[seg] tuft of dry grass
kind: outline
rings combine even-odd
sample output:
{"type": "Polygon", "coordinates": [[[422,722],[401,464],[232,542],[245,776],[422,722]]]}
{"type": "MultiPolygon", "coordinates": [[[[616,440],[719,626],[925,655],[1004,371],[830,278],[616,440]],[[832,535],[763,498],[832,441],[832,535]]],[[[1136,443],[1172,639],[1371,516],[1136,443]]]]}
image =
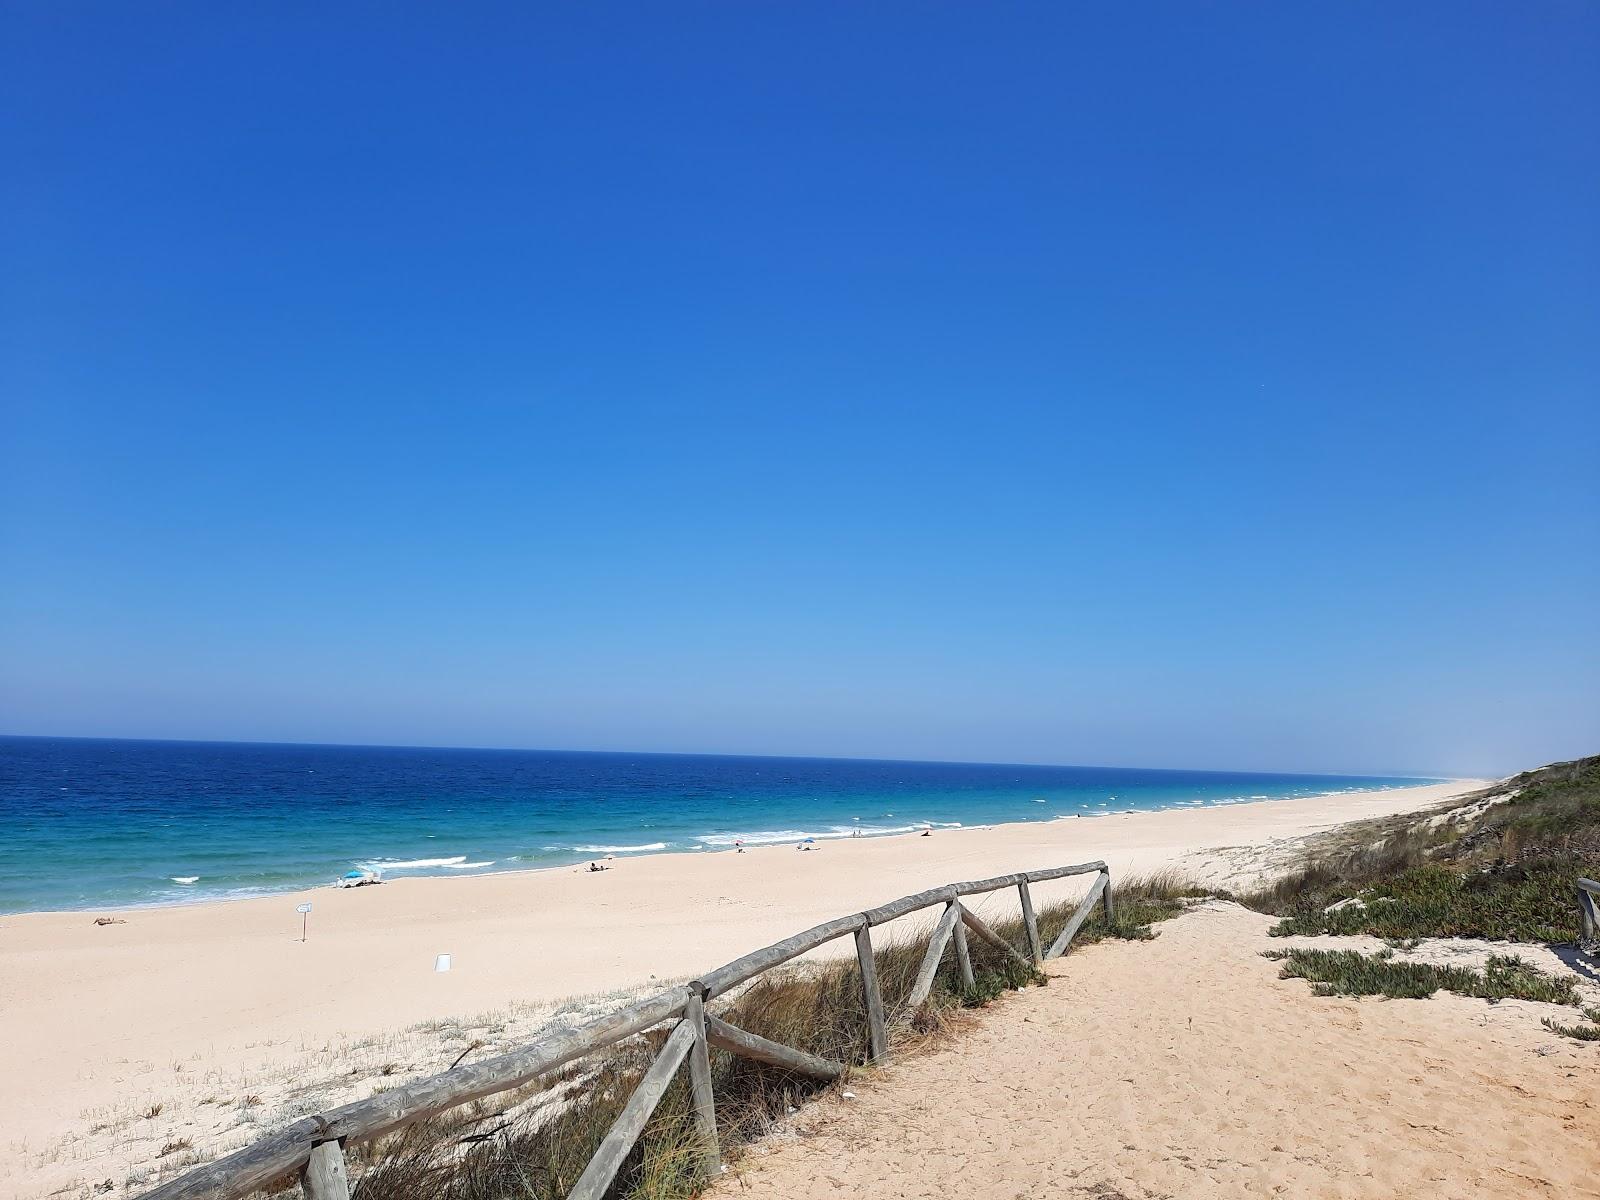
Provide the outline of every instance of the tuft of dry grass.
{"type": "Polygon", "coordinates": [[[1583,1041],[1600,1041],[1600,1008],[1590,1007],[1581,1010],[1585,1024],[1565,1025],[1547,1017],[1543,1019],[1542,1024],[1546,1029],[1563,1036],[1583,1041]]]}

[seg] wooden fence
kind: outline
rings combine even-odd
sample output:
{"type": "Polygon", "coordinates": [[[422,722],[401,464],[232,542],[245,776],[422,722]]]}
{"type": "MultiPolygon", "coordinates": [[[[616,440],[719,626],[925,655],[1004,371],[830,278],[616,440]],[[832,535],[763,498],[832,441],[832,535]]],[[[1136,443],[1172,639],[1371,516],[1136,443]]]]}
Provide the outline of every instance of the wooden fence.
{"type": "Polygon", "coordinates": [[[1580,927],[1579,950],[1592,950],[1600,941],[1600,896],[1600,882],[1586,878],[1580,877],[1577,882],[1577,895],[1580,918],[1580,927]]]}
{"type": "Polygon", "coordinates": [[[233,1200],[298,1171],[305,1200],[349,1200],[344,1148],[348,1142],[370,1140],[411,1123],[532,1082],[540,1076],[663,1023],[674,1022],[668,1037],[569,1195],[572,1200],[598,1200],[607,1191],[681,1065],[688,1060],[694,1117],[707,1171],[716,1172],[720,1162],[709,1054],[711,1046],[811,1077],[830,1079],[844,1074],[848,1064],[826,1060],[742,1030],[704,1011],[707,1001],[836,938],[852,934],[864,990],[871,1062],[884,1062],[890,1049],[884,1007],[877,979],[870,930],[885,923],[934,906],[943,906],[905,1007],[913,1011],[928,997],[948,943],[953,940],[963,984],[974,984],[967,942],[969,932],[1030,967],[1063,954],[1098,900],[1110,920],[1114,907],[1109,870],[1101,861],[947,885],[818,925],[723,965],[683,987],[672,988],[576,1028],[546,1035],[523,1047],[473,1065],[457,1067],[293,1123],[239,1151],[184,1174],[145,1193],[141,1200],[233,1200]],[[1042,946],[1029,885],[1093,872],[1097,879],[1049,947],[1042,946]],[[962,902],[964,897],[1017,888],[1027,941],[1025,954],[1010,945],[962,902]]]}

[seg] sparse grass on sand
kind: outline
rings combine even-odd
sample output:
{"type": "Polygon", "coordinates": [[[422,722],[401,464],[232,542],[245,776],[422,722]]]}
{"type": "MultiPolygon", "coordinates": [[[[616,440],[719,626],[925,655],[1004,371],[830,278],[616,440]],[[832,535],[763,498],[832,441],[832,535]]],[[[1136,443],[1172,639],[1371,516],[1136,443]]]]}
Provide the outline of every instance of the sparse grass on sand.
{"type": "Polygon", "coordinates": [[[1570,1025],[1562,1024],[1548,1017],[1543,1019],[1542,1023],[1545,1028],[1560,1035],[1583,1041],[1600,1041],[1600,1007],[1587,1007],[1582,1010],[1582,1016],[1586,1024],[1570,1025]]]}
{"type": "MultiPolygon", "coordinates": [[[[630,1096],[665,1035],[655,1031],[570,1066],[517,1093],[443,1115],[351,1152],[356,1200],[554,1200],[567,1194],[630,1096]]],[[[868,1051],[867,1020],[854,960],[831,960],[768,973],[715,1009],[721,1017],[758,1035],[835,1061],[862,1063],[868,1051]]],[[[968,940],[976,984],[963,989],[949,948],[932,996],[913,1013],[905,1004],[927,945],[927,934],[886,942],[874,954],[880,987],[893,1022],[895,1051],[902,1055],[960,1030],[962,1009],[986,1004],[1005,990],[1046,980],[976,937],[968,940]]],[[[830,1085],[716,1050],[711,1058],[720,1140],[725,1158],[767,1133],[808,1097],[830,1085]]],[[[681,1071],[625,1163],[610,1195],[655,1200],[689,1197],[703,1186],[687,1083],[681,1071]]],[[[1074,946],[1112,938],[1142,940],[1156,936],[1150,925],[1182,912],[1185,897],[1200,894],[1170,872],[1143,879],[1116,880],[1114,922],[1107,923],[1100,905],[1079,931],[1074,946]]],[[[1038,915],[1046,945],[1077,906],[1071,902],[1046,906],[1038,915]]],[[[1020,917],[990,922],[1001,937],[1020,949],[1026,944],[1020,917]]]]}
{"type": "Polygon", "coordinates": [[[1549,976],[1517,956],[1491,955],[1481,971],[1463,967],[1396,961],[1391,950],[1369,955],[1350,950],[1296,949],[1268,953],[1268,957],[1283,961],[1280,977],[1305,979],[1312,983],[1314,994],[1425,999],[1440,990],[1490,1000],[1515,999],[1570,1005],[1580,1001],[1572,980],[1549,976]]]}

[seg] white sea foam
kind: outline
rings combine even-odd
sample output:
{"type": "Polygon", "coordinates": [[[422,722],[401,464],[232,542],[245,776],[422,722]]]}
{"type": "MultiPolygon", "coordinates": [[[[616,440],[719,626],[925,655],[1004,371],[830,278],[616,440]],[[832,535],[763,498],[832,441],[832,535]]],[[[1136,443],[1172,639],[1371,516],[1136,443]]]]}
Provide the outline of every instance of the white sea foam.
{"type": "Polygon", "coordinates": [[[489,861],[469,862],[462,862],[450,864],[451,869],[456,869],[461,870],[482,868],[495,865],[495,860],[487,860],[489,861]]]}
{"type": "Polygon", "coordinates": [[[734,833],[698,835],[695,840],[707,846],[731,847],[738,841],[748,845],[780,844],[786,842],[799,841],[809,836],[820,836],[801,830],[769,830],[734,833]]]}
{"type": "Polygon", "coordinates": [[[667,843],[657,842],[629,845],[595,845],[551,846],[545,848],[551,850],[568,850],[583,853],[635,853],[657,851],[666,849],[667,843]]]}
{"type": "Polygon", "coordinates": [[[364,868],[382,871],[388,871],[412,869],[422,869],[436,867],[452,867],[465,864],[467,860],[465,854],[451,857],[433,858],[398,861],[374,861],[361,864],[364,868]]]}
{"type": "Polygon", "coordinates": [[[825,830],[808,831],[795,829],[781,830],[764,830],[698,835],[695,839],[707,847],[732,847],[737,841],[749,846],[772,845],[803,841],[808,838],[816,840],[834,840],[911,833],[931,828],[960,828],[961,822],[920,822],[894,826],[875,826],[863,824],[835,825],[825,830]]]}
{"type": "Polygon", "coordinates": [[[177,884],[188,885],[198,882],[200,876],[186,876],[184,877],[169,877],[172,882],[177,884]]]}

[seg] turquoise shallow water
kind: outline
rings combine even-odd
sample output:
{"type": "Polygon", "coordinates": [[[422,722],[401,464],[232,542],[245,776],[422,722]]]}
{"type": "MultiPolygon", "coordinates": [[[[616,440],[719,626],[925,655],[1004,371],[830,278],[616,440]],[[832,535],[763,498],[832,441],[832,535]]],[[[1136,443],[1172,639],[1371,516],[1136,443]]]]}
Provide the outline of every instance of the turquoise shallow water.
{"type": "Polygon", "coordinates": [[[554,866],[612,854],[727,850],[737,839],[756,844],[905,832],[927,824],[948,827],[1413,786],[1423,779],[786,758],[0,738],[0,912],[160,904],[260,894],[326,883],[356,865],[381,868],[386,876],[445,875],[554,866]]]}

